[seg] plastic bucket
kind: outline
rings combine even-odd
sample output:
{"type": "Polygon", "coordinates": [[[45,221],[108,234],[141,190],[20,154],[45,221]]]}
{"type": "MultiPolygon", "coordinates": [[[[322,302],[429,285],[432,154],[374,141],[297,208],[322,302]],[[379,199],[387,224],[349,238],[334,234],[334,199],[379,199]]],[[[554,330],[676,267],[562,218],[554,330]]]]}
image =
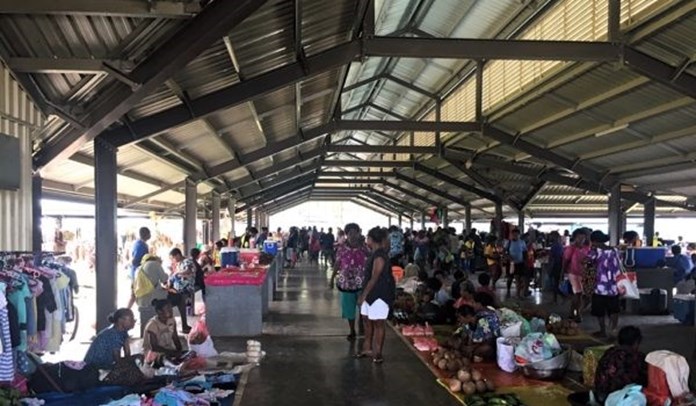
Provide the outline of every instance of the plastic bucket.
{"type": "Polygon", "coordinates": [[[221,268],[225,268],[233,266],[239,266],[239,252],[237,248],[231,247],[225,247],[221,249],[221,268]]]}
{"type": "Polygon", "coordinates": [[[277,255],[278,251],[278,242],[276,241],[266,241],[264,242],[264,246],[263,248],[264,252],[270,255],[277,255]]]}

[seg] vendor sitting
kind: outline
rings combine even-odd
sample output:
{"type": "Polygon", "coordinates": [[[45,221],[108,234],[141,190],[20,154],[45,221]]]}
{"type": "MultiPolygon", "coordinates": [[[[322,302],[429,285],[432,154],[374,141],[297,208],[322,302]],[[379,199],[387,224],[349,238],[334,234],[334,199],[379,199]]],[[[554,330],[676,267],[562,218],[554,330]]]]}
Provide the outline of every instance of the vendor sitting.
{"type": "Polygon", "coordinates": [[[492,301],[491,296],[484,293],[478,292],[473,297],[474,302],[473,305],[463,305],[457,310],[458,320],[460,327],[455,334],[459,334],[466,335],[474,346],[472,353],[474,357],[474,361],[493,360],[495,359],[496,338],[500,336],[500,321],[497,314],[492,308],[492,301]]]}
{"type": "Polygon", "coordinates": [[[129,358],[131,355],[130,351],[128,331],[134,328],[135,324],[135,320],[133,312],[129,309],[125,308],[121,308],[109,316],[108,320],[112,325],[99,333],[91,344],[83,361],[87,364],[103,370],[110,370],[121,358],[122,351],[125,358],[129,358]]]}
{"type": "Polygon", "coordinates": [[[647,383],[647,365],[645,361],[645,354],[639,351],[639,347],[642,340],[642,335],[640,330],[634,326],[626,326],[621,329],[618,334],[618,345],[611,348],[606,351],[600,360],[597,367],[595,377],[595,394],[598,401],[604,402],[607,396],[613,392],[622,389],[629,384],[636,384],[645,386],[647,383]]]}
{"type": "Polygon", "coordinates": [[[146,324],[143,345],[143,349],[146,354],[145,362],[156,367],[163,366],[165,359],[175,364],[181,361],[183,353],[182,344],[178,335],[176,321],[173,315],[173,310],[172,306],[168,300],[153,300],[152,305],[155,309],[156,315],[146,324]]]}

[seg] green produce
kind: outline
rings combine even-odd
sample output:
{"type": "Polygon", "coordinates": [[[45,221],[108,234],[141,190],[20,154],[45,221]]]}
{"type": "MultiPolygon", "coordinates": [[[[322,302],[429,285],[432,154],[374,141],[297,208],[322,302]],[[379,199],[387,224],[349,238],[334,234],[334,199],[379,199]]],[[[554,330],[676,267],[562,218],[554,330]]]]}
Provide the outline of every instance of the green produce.
{"type": "Polygon", "coordinates": [[[467,406],[525,406],[514,394],[503,394],[487,393],[485,394],[480,394],[469,396],[465,399],[467,406]]]}

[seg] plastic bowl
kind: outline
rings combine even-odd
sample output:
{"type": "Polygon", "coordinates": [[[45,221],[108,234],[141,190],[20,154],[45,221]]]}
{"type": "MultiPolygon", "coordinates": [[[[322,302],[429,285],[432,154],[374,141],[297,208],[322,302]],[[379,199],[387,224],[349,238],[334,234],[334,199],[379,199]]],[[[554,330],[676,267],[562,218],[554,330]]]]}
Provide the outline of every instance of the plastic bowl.
{"type": "Polygon", "coordinates": [[[544,380],[557,380],[563,377],[570,362],[572,352],[570,348],[564,345],[562,353],[550,359],[528,364],[518,366],[522,371],[525,376],[535,379],[544,380]]]}

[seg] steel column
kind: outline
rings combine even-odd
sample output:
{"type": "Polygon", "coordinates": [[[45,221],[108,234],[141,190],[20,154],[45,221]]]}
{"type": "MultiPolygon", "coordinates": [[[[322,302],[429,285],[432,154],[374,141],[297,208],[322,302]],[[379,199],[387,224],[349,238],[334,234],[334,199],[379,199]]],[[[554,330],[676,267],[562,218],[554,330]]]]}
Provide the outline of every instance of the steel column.
{"type": "Polygon", "coordinates": [[[483,79],[484,61],[480,60],[477,61],[476,74],[476,82],[475,105],[475,117],[477,122],[483,122],[483,79]]]}
{"type": "Polygon", "coordinates": [[[32,176],[32,250],[35,255],[35,259],[40,258],[40,254],[42,250],[42,245],[43,241],[42,234],[42,208],[41,204],[42,196],[42,179],[40,174],[37,173],[32,176]]]}
{"type": "Polygon", "coordinates": [[[117,283],[117,251],[118,247],[117,238],[117,148],[99,139],[94,142],[95,197],[96,253],[96,300],[97,310],[96,314],[97,332],[110,325],[107,320],[109,315],[117,308],[117,293],[115,287],[117,283]]]}
{"type": "Polygon", "coordinates": [[[653,197],[644,203],[644,246],[652,246],[655,233],[655,223],[656,201],[653,197]]]}
{"type": "Polygon", "coordinates": [[[402,228],[403,221],[402,218],[402,214],[399,214],[398,217],[398,224],[399,228],[402,228]]]}
{"type": "Polygon", "coordinates": [[[188,178],[185,182],[185,188],[184,233],[184,247],[187,253],[188,251],[196,246],[197,240],[196,220],[197,216],[197,184],[188,178]]]}
{"type": "Polygon", "coordinates": [[[472,227],[472,219],[471,206],[472,205],[469,204],[465,205],[465,226],[466,236],[467,234],[468,236],[471,231],[472,227]]]}
{"type": "Polygon", "coordinates": [[[622,222],[621,195],[621,184],[617,184],[611,188],[608,205],[608,225],[610,242],[613,246],[617,245],[622,235],[622,229],[621,231],[622,222]]]}
{"type": "Polygon", "coordinates": [[[415,217],[411,216],[410,223],[410,230],[413,231],[414,229],[414,218],[415,217]]]}
{"type": "Polygon", "coordinates": [[[503,203],[499,202],[495,204],[495,211],[496,229],[495,231],[497,236],[500,241],[506,237],[502,235],[503,208],[502,204],[503,203]]]}
{"type": "Polygon", "coordinates": [[[253,225],[253,212],[252,208],[248,207],[246,211],[247,219],[247,229],[251,228],[253,225]]]}
{"type": "Polygon", "coordinates": [[[230,230],[230,238],[234,238],[236,236],[235,231],[235,220],[236,210],[235,212],[236,206],[236,201],[233,197],[229,197],[228,200],[228,204],[227,208],[228,212],[228,215],[230,218],[231,225],[230,230]]]}
{"type": "Polygon", "coordinates": [[[443,217],[442,221],[443,225],[443,228],[445,228],[449,227],[449,216],[448,209],[446,206],[442,208],[443,217]]]}
{"type": "Polygon", "coordinates": [[[518,226],[517,226],[521,233],[524,233],[525,227],[525,215],[523,211],[519,211],[518,216],[518,226]]]}
{"type": "Polygon", "coordinates": [[[609,42],[616,43],[621,41],[620,23],[621,13],[621,0],[608,0],[608,38],[609,42]]]}
{"type": "MultiPolygon", "coordinates": [[[[442,123],[441,116],[441,112],[442,100],[438,98],[435,103],[435,119],[436,123],[442,123]]],[[[442,145],[441,140],[441,133],[438,128],[435,132],[435,145],[438,151],[440,151],[442,145]]]]}
{"type": "Polygon", "coordinates": [[[392,216],[390,216],[392,215],[388,216],[388,227],[391,227],[392,225],[392,216]]]}
{"type": "Polygon", "coordinates": [[[423,212],[421,214],[421,229],[424,230],[425,230],[426,218],[426,214],[427,213],[423,212]]]}
{"type": "Polygon", "coordinates": [[[220,216],[221,196],[217,193],[213,191],[212,198],[212,210],[211,229],[210,229],[212,241],[218,241],[220,238],[220,216]]]}

